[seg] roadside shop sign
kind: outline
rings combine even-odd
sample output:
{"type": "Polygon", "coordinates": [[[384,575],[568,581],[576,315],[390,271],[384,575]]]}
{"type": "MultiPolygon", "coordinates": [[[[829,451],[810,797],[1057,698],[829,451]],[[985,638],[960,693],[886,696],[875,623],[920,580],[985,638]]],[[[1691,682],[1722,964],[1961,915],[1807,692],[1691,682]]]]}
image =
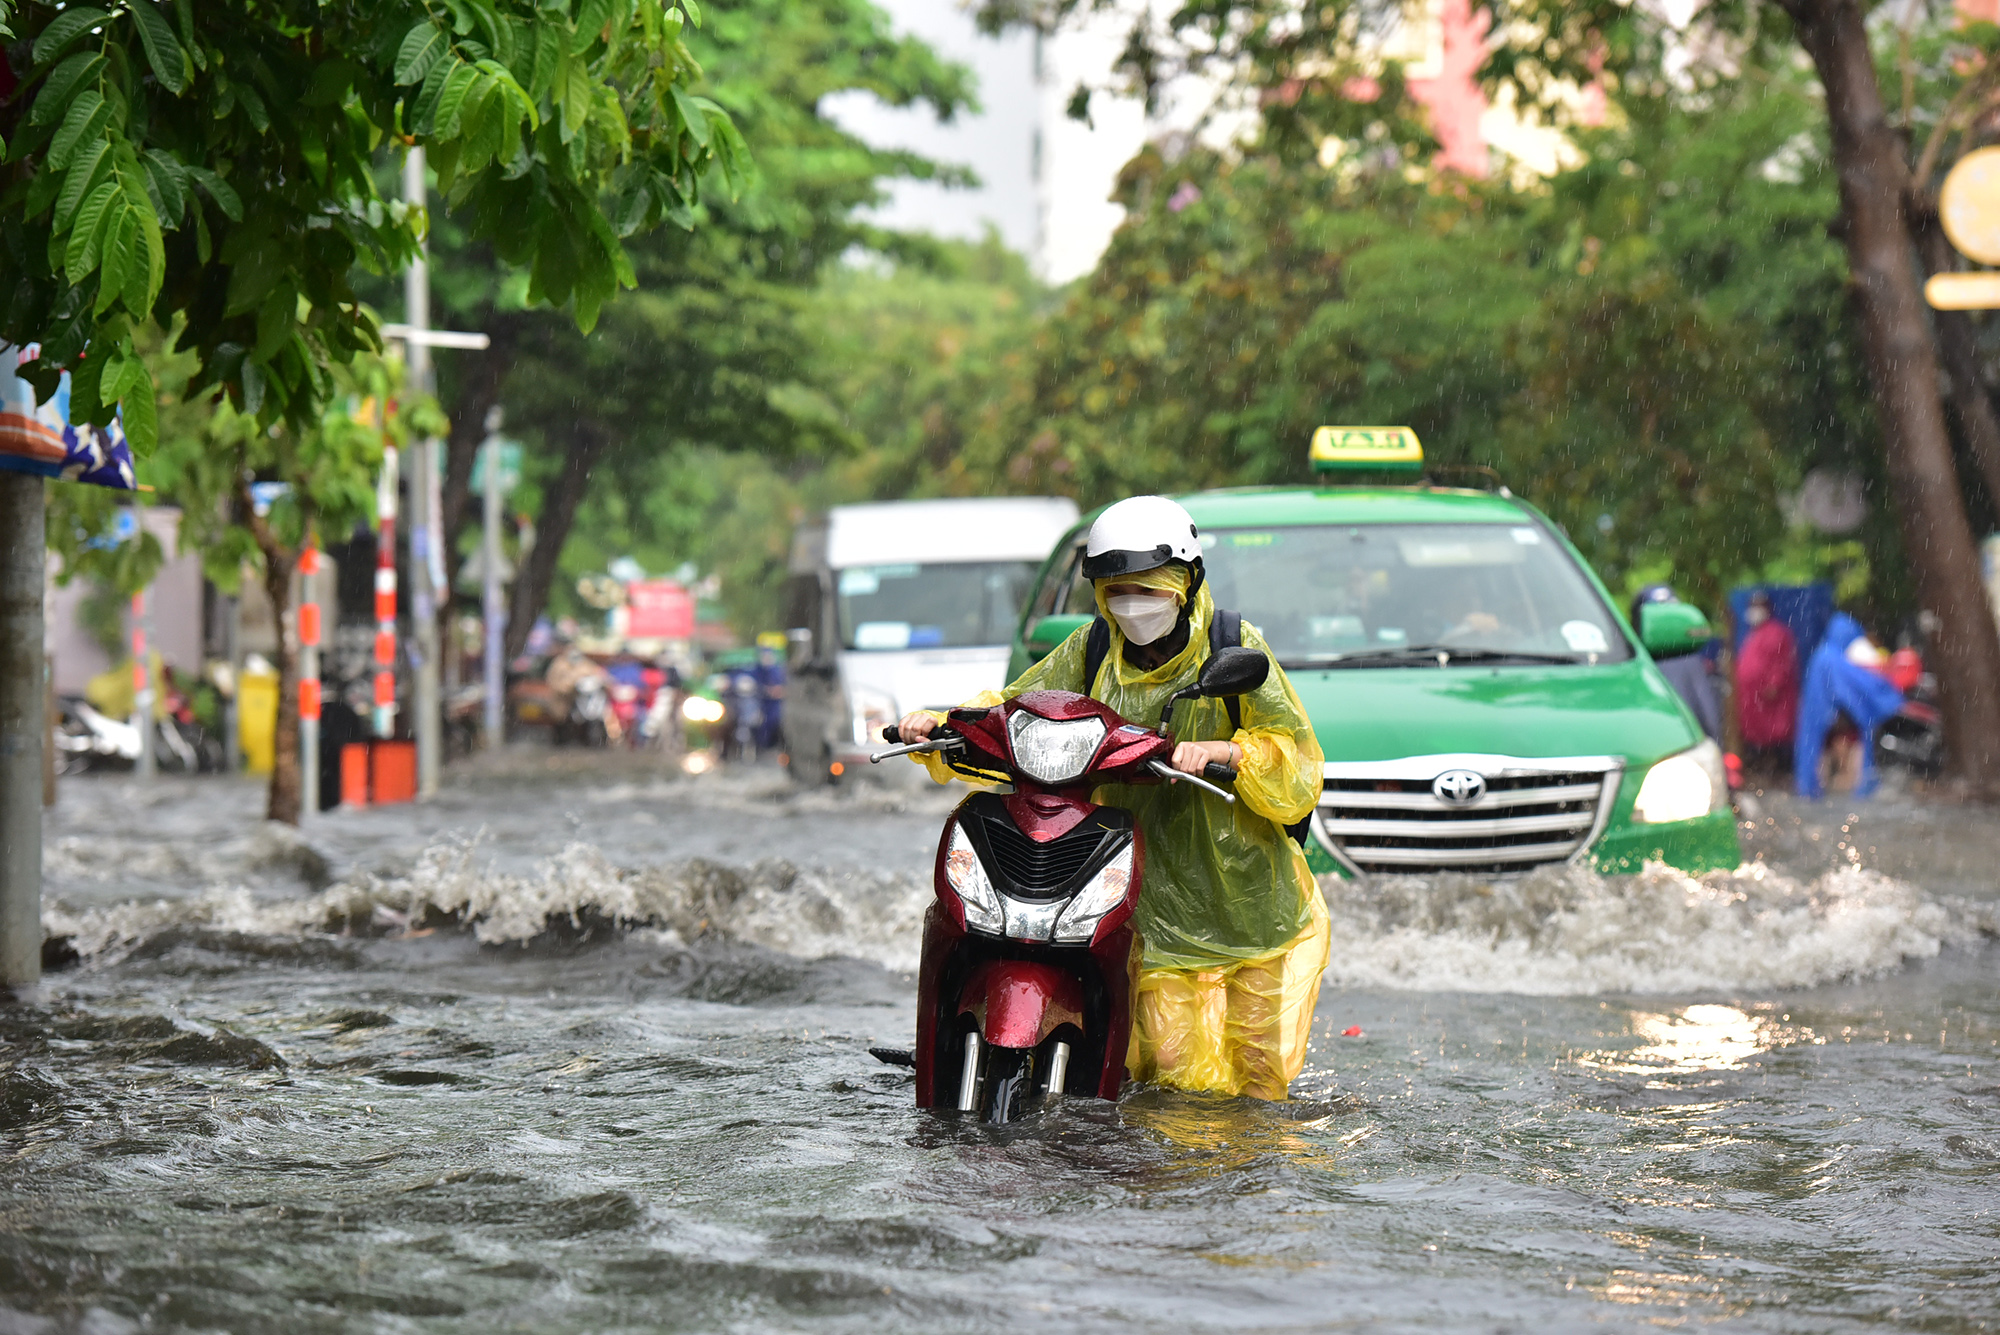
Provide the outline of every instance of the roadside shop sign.
{"type": "Polygon", "coordinates": [[[635,639],[685,640],[693,638],[695,622],[695,604],[691,593],[680,584],[665,580],[635,581],[627,586],[627,615],[626,636],[635,639]]]}
{"type": "MultiPolygon", "coordinates": [[[[1965,155],[1951,170],[1941,188],[1939,200],[1940,219],[1947,238],[1960,253],[1980,264],[2000,265],[2000,147],[1986,147],[1965,155]]],[[[1934,274],[1925,284],[1925,299],[1936,310],[1970,310],[2000,308],[2000,271],[1934,274]]]]}
{"type": "Polygon", "coordinates": [[[17,367],[38,357],[39,348],[33,344],[24,349],[0,343],[0,468],[127,491],[138,490],[129,447],[117,419],[103,428],[69,422],[70,374],[63,373],[56,393],[45,403],[37,403],[35,387],[17,374],[17,367]]]}
{"type": "MultiPolygon", "coordinates": [[[[521,483],[522,445],[518,441],[503,439],[497,443],[500,461],[497,478],[502,495],[509,494],[521,483]]],[[[488,450],[482,447],[476,454],[469,490],[475,496],[484,494],[488,450]]]]}

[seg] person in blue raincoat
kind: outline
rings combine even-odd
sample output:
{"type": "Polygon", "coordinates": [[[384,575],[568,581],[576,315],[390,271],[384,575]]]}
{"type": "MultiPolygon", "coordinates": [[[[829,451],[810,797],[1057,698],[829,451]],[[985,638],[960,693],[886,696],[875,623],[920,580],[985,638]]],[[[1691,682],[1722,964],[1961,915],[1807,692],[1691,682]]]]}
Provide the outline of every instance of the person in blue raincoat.
{"type": "Polygon", "coordinates": [[[1859,623],[1846,613],[1835,613],[1808,664],[1801,692],[1794,742],[1795,789],[1799,796],[1816,800],[1823,796],[1819,767],[1826,738],[1841,716],[1848,718],[1861,734],[1861,770],[1854,796],[1868,797],[1878,784],[1873,755],[1877,730],[1902,707],[1902,693],[1883,675],[1851,659],[1850,648],[1867,639],[1859,623]]]}

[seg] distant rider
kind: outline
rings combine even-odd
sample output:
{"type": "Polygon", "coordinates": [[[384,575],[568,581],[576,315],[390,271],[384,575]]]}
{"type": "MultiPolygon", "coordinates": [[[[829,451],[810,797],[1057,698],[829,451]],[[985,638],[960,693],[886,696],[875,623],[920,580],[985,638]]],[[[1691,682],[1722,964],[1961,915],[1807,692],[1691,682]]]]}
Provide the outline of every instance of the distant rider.
{"type": "MultiPolygon", "coordinates": [[[[1094,800],[1132,810],[1146,838],[1143,886],[1136,916],[1143,951],[1127,1065],[1134,1078],[1182,1088],[1281,1100],[1302,1067],[1329,940],[1326,904],[1298,846],[1284,828],[1310,815],[1321,792],[1323,757],[1304,710],[1274,657],[1266,685],[1240,700],[1242,728],[1232,729],[1226,704],[1218,700],[1186,701],[1175,710],[1173,767],[1193,775],[1213,761],[1237,766],[1235,806],[1188,784],[1107,785],[1094,800]]],[[[1209,625],[1218,615],[1206,583],[1196,527],[1185,509],[1164,497],[1131,497],[1106,509],[1089,531],[1082,568],[1109,629],[1111,650],[1091,681],[1085,681],[1089,627],[1081,628],[999,694],[984,691],[967,705],[977,708],[1041,688],[1083,691],[1141,726],[1157,727],[1164,702],[1194,681],[1210,653],[1209,625]]],[[[898,724],[905,742],[927,737],[944,715],[918,711],[898,724]]],[[[1241,643],[1270,655],[1261,633],[1244,622],[1241,643]]],[[[921,757],[941,783],[953,775],[933,755],[921,757]]]]}

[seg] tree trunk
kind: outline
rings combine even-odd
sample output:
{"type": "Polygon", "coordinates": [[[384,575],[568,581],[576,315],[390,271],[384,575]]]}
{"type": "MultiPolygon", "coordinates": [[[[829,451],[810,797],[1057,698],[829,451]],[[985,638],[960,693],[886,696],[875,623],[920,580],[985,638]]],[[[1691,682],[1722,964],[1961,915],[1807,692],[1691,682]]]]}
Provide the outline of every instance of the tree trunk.
{"type": "Polygon", "coordinates": [[[295,634],[287,629],[286,617],[291,608],[292,575],[297,560],[265,550],[265,584],[278,628],[277,666],[279,674],[279,697],[274,736],[274,763],[268,792],[267,819],[295,826],[300,823],[302,808],[302,777],[300,768],[299,657],[295,634]]]}
{"type": "Polygon", "coordinates": [[[1782,0],[1824,87],[1865,358],[1884,432],[1886,461],[1921,602],[1939,618],[1932,655],[1941,689],[1952,770],[1983,795],[2000,794],[2000,641],[1981,576],[1980,560],[1958,484],[1940,396],[1939,365],[1903,205],[1908,175],[1903,142],[1887,123],[1859,0],[1782,0]]]}
{"type": "MultiPolygon", "coordinates": [[[[237,503],[264,559],[264,584],[277,630],[277,665],[279,676],[279,697],[274,729],[274,760],[267,801],[267,820],[298,826],[302,810],[302,779],[300,767],[299,652],[295,629],[287,629],[287,615],[291,609],[292,583],[299,554],[285,547],[264,519],[258,516],[246,485],[239,484],[237,503]]],[[[311,531],[311,513],[307,513],[307,532],[311,531]]]]}
{"type": "Polygon", "coordinates": [[[535,545],[517,576],[510,601],[505,652],[510,659],[522,652],[534,621],[545,606],[562,549],[581,500],[586,493],[592,468],[609,446],[611,435],[595,422],[578,419],[567,450],[564,469],[545,492],[541,513],[536,517],[535,545]]]}
{"type": "MultiPolygon", "coordinates": [[[[1974,333],[1970,319],[1961,311],[1937,311],[1932,314],[1949,383],[1950,400],[1968,450],[1994,504],[2000,507],[2000,415],[1996,414],[1979,368],[1974,333]]],[[[1909,214],[1928,275],[1955,271],[1955,253],[1944,234],[1934,206],[1928,201],[1912,201],[1909,214]]]]}

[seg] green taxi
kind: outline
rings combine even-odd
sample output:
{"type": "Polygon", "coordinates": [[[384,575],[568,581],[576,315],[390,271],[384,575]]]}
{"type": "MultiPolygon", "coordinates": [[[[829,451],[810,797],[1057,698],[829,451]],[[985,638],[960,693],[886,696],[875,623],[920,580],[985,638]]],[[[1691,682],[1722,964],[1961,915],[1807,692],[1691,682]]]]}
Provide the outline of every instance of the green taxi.
{"type": "MultiPolygon", "coordinates": [[[[1419,484],[1244,488],[1177,496],[1197,523],[1215,604],[1241,612],[1267,639],[1311,717],[1325,756],[1325,784],[1307,852],[1317,871],[1519,873],[1550,864],[1588,863],[1605,872],[1629,872],[1654,859],[1691,872],[1737,865],[1741,857],[1720,749],[1706,737],[1647,652],[1681,648],[1706,629],[1697,611],[1675,603],[1648,606],[1644,640],[1633,633],[1594,573],[1556,525],[1513,494],[1419,484]]],[[[1065,534],[1042,567],[1014,641],[1010,680],[1094,615],[1091,588],[1078,569],[1092,513],[1065,534]]],[[[1420,447],[1408,428],[1320,428],[1312,457],[1321,470],[1422,467],[1420,447]]]]}

